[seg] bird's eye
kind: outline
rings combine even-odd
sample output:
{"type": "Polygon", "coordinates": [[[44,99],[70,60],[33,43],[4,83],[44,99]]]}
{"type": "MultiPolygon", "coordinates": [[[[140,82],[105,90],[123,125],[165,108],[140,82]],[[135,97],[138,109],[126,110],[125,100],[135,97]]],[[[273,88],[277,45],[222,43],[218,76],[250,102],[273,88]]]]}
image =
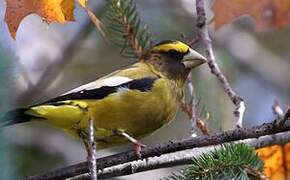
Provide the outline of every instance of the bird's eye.
{"type": "Polygon", "coordinates": [[[176,60],[181,60],[183,57],[185,55],[175,50],[169,50],[169,51],[165,53],[171,58],[178,59],[176,60]]]}

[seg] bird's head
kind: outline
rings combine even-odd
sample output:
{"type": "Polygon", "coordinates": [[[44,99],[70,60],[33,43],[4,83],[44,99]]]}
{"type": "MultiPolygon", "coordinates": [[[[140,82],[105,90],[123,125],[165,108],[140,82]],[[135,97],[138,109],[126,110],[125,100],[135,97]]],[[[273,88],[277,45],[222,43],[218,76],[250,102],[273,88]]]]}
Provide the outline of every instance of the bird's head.
{"type": "Polygon", "coordinates": [[[197,52],[192,49],[186,44],[179,41],[175,41],[169,40],[167,41],[163,41],[155,45],[143,56],[143,60],[153,66],[153,68],[157,70],[161,74],[166,76],[169,78],[185,80],[190,70],[206,62],[206,58],[197,52]]]}

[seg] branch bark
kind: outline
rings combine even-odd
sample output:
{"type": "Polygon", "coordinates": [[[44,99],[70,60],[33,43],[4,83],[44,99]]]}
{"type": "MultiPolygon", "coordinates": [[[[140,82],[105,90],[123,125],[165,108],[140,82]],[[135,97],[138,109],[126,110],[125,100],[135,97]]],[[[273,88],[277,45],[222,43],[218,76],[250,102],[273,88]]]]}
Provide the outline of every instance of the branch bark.
{"type": "Polygon", "coordinates": [[[94,135],[94,122],[93,118],[90,118],[89,121],[89,135],[90,151],[88,159],[89,163],[90,177],[91,180],[96,180],[98,179],[97,172],[97,161],[96,153],[97,155],[96,149],[96,145],[94,135]]]}
{"type": "MultiPolygon", "coordinates": [[[[290,130],[290,109],[288,109],[283,118],[285,123],[281,124],[278,119],[270,123],[266,123],[260,126],[253,127],[249,128],[240,128],[210,135],[211,136],[203,136],[174,141],[170,141],[166,143],[144,148],[141,152],[142,157],[145,158],[160,156],[164,154],[200,147],[222,144],[222,143],[229,142],[251,138],[257,138],[261,136],[269,135],[281,132],[285,132],[290,130]]],[[[76,176],[81,174],[88,173],[88,162],[83,162],[78,164],[77,164],[46,173],[45,174],[27,177],[26,179],[53,179],[57,178],[61,179],[76,176]]],[[[134,161],[139,159],[134,151],[129,151],[97,159],[98,165],[98,169],[102,169],[129,162],[134,161]]]]}
{"type": "Polygon", "coordinates": [[[205,51],[208,62],[208,65],[211,70],[212,74],[214,74],[218,79],[222,85],[226,93],[236,107],[235,112],[234,110],[234,115],[236,118],[235,123],[237,127],[242,127],[243,117],[245,110],[245,104],[242,98],[236,94],[237,93],[233,90],[224,74],[221,71],[216,61],[215,55],[214,54],[210,36],[209,35],[209,30],[208,26],[206,22],[207,18],[206,17],[205,7],[204,0],[196,0],[197,22],[198,36],[199,38],[203,43],[205,47],[205,51]]]}

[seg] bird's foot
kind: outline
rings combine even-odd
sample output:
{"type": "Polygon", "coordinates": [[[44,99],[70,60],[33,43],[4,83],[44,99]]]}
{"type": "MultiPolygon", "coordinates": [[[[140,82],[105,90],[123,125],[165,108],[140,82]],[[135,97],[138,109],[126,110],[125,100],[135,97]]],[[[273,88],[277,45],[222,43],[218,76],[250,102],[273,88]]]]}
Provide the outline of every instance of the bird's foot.
{"type": "Polygon", "coordinates": [[[146,147],[147,146],[141,143],[137,140],[136,141],[136,138],[134,142],[132,142],[134,147],[133,148],[135,152],[139,159],[140,158],[141,160],[142,157],[141,152],[142,148],[146,147]]]}
{"type": "Polygon", "coordinates": [[[142,158],[141,153],[142,148],[146,147],[147,146],[143,144],[136,139],[130,136],[130,135],[123,131],[119,130],[120,131],[116,131],[116,133],[124,137],[130,141],[132,144],[133,142],[133,147],[135,148],[133,148],[136,154],[140,159],[142,158]]]}

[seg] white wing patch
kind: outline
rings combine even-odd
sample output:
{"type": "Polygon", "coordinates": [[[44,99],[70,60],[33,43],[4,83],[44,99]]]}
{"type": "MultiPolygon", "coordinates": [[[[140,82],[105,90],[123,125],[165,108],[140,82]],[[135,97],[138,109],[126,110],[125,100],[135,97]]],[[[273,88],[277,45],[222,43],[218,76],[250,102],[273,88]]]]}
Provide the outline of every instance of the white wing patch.
{"type": "Polygon", "coordinates": [[[124,83],[126,83],[131,81],[134,80],[127,77],[117,76],[113,76],[115,77],[111,77],[104,79],[100,82],[101,86],[107,86],[112,87],[120,85],[124,83]]]}
{"type": "Polygon", "coordinates": [[[84,90],[88,90],[97,89],[101,87],[106,86],[112,87],[117,86],[131,81],[134,80],[127,77],[119,76],[112,76],[114,77],[110,77],[103,79],[97,80],[87,84],[83,85],[68,92],[63,95],[67,94],[77,92],[84,90]]]}

